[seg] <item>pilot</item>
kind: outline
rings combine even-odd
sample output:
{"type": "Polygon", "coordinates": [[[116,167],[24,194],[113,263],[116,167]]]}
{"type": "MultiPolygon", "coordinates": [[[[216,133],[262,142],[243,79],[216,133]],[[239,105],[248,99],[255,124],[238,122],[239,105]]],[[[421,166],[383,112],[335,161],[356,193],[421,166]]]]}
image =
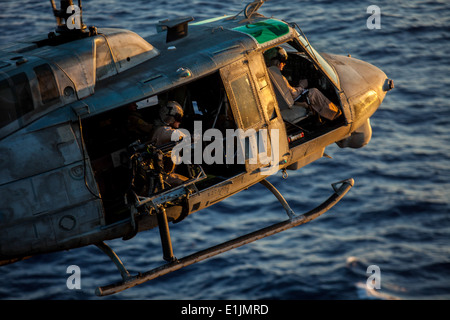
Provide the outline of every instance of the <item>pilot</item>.
{"type": "MultiPolygon", "coordinates": [[[[295,87],[291,86],[287,79],[283,75],[283,78],[289,90],[294,101],[296,101],[293,107],[293,109],[302,105],[301,101],[306,101],[309,106],[322,117],[329,120],[333,120],[340,116],[341,112],[337,106],[326,97],[321,91],[316,88],[308,88],[308,83],[307,79],[300,80],[298,86],[295,87]]],[[[282,72],[286,64],[288,57],[287,53],[283,47],[277,47],[271,50],[266,57],[266,61],[270,58],[269,66],[275,66],[282,72]]]]}

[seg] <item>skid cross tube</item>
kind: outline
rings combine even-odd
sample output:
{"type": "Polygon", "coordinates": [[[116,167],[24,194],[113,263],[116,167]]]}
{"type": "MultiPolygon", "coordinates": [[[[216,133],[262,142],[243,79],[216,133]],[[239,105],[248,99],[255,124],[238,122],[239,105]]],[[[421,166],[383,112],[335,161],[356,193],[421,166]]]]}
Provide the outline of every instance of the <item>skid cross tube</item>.
{"type": "Polygon", "coordinates": [[[302,215],[297,215],[290,219],[272,225],[223,243],[166,264],[141,274],[129,278],[128,280],[97,288],[95,293],[99,296],[104,296],[116,293],[143,283],[169,273],[228,251],[232,249],[240,247],[244,245],[306,223],[318,217],[330,209],[341,200],[354,184],[354,180],[350,178],[332,185],[335,192],[324,202],[314,209],[302,215]],[[341,184],[338,188],[337,184],[341,184]]]}
{"type": "Polygon", "coordinates": [[[259,182],[271,191],[282,205],[289,217],[290,218],[292,219],[295,215],[294,211],[291,208],[287,202],[278,190],[270,183],[266,180],[265,179],[259,182]]]}
{"type": "Polygon", "coordinates": [[[132,277],[120,259],[117,255],[105,242],[102,242],[95,245],[104,252],[113,262],[116,266],[120,273],[122,277],[123,281],[126,281],[132,277]]]}

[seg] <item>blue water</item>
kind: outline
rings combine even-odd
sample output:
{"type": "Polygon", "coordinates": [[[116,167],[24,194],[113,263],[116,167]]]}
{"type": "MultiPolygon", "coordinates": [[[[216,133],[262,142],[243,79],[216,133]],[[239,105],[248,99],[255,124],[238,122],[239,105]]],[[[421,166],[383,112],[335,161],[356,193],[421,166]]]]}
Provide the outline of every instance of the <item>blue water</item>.
{"type": "MultiPolygon", "coordinates": [[[[333,144],[325,150],[333,159],[324,158],[296,172],[289,172],[288,180],[283,180],[280,173],[269,179],[283,194],[297,213],[307,211],[322,202],[331,192],[330,184],[351,177],[355,178],[355,186],[337,206],[313,222],[226,253],[110,297],[99,298],[94,295],[94,288],[120,280],[115,266],[95,246],[42,256],[0,268],[0,299],[329,299],[450,299],[450,73],[450,3],[446,1],[292,1],[270,0],[260,10],[263,14],[298,23],[313,45],[320,51],[352,56],[369,62],[381,68],[395,83],[395,89],[389,92],[381,107],[372,118],[373,136],[369,145],[359,150],[340,149],[333,144]],[[381,29],[369,30],[366,25],[368,5],[377,4],[381,10],[381,29]],[[66,268],[75,264],[81,268],[81,290],[68,290],[66,268]],[[369,290],[365,284],[371,273],[366,272],[370,265],[379,266],[382,288],[369,290]]],[[[170,226],[175,254],[178,258],[287,218],[278,201],[259,184],[189,218],[182,223],[170,226]]],[[[191,15],[200,20],[213,16],[238,13],[247,1],[156,1],[84,0],[84,22],[88,25],[128,28],[145,36],[155,33],[155,23],[169,17],[191,15]]],[[[53,29],[54,21],[48,1],[27,1],[1,0],[0,5],[0,44],[34,33],[47,33],[53,29]]],[[[132,273],[146,271],[162,263],[158,230],[153,230],[139,234],[127,243],[120,240],[109,242],[132,273]]]]}

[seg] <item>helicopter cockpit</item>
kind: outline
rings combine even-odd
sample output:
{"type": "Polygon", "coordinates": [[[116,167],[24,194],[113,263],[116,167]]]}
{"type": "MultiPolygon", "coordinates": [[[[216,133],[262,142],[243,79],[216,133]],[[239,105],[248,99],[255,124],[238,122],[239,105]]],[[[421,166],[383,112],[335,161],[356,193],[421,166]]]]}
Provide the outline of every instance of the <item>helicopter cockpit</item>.
{"type": "MultiPolygon", "coordinates": [[[[285,123],[288,136],[300,137],[306,139],[311,139],[326,132],[343,123],[345,119],[342,115],[342,106],[336,90],[336,85],[317,65],[306,52],[302,51],[294,41],[289,41],[275,47],[264,50],[264,56],[270,78],[273,85],[277,100],[283,119],[285,123]],[[322,107],[312,106],[310,101],[312,89],[317,97],[319,94],[322,107]],[[282,70],[280,71],[278,57],[273,55],[279,50],[283,51],[285,55],[284,62],[282,70]],[[303,93],[296,97],[292,96],[292,90],[298,86],[303,87],[303,92],[307,94],[302,97],[303,93]],[[272,60],[275,60],[275,66],[272,60]]],[[[291,147],[298,144],[298,142],[290,141],[291,147]]],[[[318,53],[314,51],[314,57],[319,57],[318,53]]],[[[325,69],[330,72],[335,76],[334,71],[325,69]]],[[[320,57],[327,68],[327,63],[320,57]]]]}

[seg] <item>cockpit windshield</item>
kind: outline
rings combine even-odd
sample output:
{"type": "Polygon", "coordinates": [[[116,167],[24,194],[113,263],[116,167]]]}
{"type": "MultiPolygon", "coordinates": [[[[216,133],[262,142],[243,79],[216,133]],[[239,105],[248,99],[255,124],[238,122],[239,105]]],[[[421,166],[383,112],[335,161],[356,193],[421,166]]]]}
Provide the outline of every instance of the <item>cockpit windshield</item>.
{"type": "Polygon", "coordinates": [[[302,44],[313,58],[315,58],[319,64],[320,64],[327,74],[329,76],[336,86],[338,86],[339,82],[338,83],[338,78],[334,70],[322,56],[316,51],[304,37],[297,33],[298,37],[302,44]]]}

